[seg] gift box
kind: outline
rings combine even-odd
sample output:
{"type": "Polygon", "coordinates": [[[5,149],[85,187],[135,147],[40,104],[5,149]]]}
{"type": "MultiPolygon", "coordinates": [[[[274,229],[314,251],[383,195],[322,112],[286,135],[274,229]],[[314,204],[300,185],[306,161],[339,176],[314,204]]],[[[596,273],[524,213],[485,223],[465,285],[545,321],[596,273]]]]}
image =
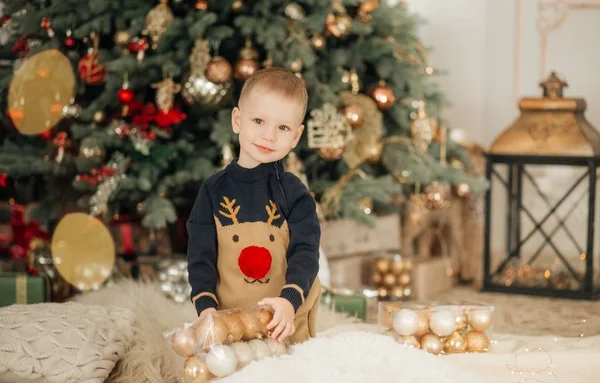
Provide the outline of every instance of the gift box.
{"type": "Polygon", "coordinates": [[[412,275],[412,285],[413,293],[412,298],[416,301],[430,300],[434,299],[441,293],[450,290],[455,284],[455,279],[453,274],[451,261],[445,257],[435,257],[429,259],[417,261],[414,265],[412,275]]]}
{"type": "Polygon", "coordinates": [[[378,323],[384,329],[385,333],[395,338],[397,342],[412,347],[422,349],[436,355],[443,354],[474,352],[487,352],[490,347],[493,333],[494,313],[494,307],[477,303],[465,302],[437,302],[436,301],[419,303],[391,302],[379,302],[378,323]]]}
{"type": "Polygon", "coordinates": [[[7,306],[14,304],[30,304],[46,302],[50,300],[50,287],[48,278],[41,275],[34,276],[26,273],[0,273],[0,307],[7,306]]]}
{"type": "Polygon", "coordinates": [[[334,311],[346,313],[351,316],[359,318],[367,322],[375,322],[377,314],[378,292],[375,290],[366,288],[362,289],[340,288],[333,288],[331,289],[323,289],[321,297],[321,303],[333,309],[334,311]]]}

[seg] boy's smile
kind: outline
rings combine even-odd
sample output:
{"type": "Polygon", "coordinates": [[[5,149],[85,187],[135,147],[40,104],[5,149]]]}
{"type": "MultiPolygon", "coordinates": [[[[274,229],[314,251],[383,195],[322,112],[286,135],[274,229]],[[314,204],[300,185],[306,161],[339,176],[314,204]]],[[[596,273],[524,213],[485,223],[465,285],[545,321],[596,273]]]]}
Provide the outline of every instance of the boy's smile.
{"type": "Polygon", "coordinates": [[[274,162],[282,159],[297,145],[304,128],[302,124],[304,113],[302,104],[295,99],[287,98],[276,92],[267,90],[259,86],[253,90],[245,99],[240,101],[240,106],[233,109],[232,114],[232,124],[234,132],[239,135],[240,151],[238,162],[241,167],[253,168],[262,163],[274,162]]]}

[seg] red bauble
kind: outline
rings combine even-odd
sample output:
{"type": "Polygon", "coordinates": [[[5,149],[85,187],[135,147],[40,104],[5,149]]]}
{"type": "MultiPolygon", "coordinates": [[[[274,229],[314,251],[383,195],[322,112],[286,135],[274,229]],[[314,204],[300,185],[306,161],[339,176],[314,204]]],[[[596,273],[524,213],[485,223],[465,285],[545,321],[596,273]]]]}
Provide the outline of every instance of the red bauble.
{"type": "Polygon", "coordinates": [[[254,280],[259,280],[265,277],[270,270],[271,267],[272,257],[268,249],[257,246],[249,246],[242,250],[238,259],[238,264],[241,271],[248,277],[254,280]]]}
{"type": "Polygon", "coordinates": [[[134,92],[130,89],[123,88],[118,91],[117,96],[119,100],[122,104],[129,104],[134,98],[134,92]]]}
{"type": "Polygon", "coordinates": [[[105,79],[106,75],[106,70],[104,66],[98,62],[99,56],[97,53],[88,53],[81,59],[78,66],[78,70],[80,78],[86,83],[90,85],[99,85],[103,83],[105,79]]]}
{"type": "Polygon", "coordinates": [[[76,47],[77,43],[75,39],[71,36],[69,36],[65,38],[64,41],[65,46],[69,48],[73,48],[76,47]]]}
{"type": "Polygon", "coordinates": [[[129,51],[133,53],[137,53],[141,51],[146,50],[148,47],[148,43],[146,39],[142,39],[136,38],[129,43],[128,46],[129,51]]]}

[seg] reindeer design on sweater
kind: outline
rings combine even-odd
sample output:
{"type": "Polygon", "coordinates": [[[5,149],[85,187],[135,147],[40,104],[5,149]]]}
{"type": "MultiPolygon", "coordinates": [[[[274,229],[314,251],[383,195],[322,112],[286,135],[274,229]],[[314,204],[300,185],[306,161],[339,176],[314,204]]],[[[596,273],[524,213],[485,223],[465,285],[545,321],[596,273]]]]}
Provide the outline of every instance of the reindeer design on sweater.
{"type": "Polygon", "coordinates": [[[238,216],[241,206],[236,204],[236,199],[223,198],[215,220],[217,230],[219,255],[218,259],[219,279],[217,288],[221,304],[225,307],[239,307],[242,298],[259,301],[262,297],[278,295],[285,282],[285,274],[287,267],[286,254],[289,243],[289,231],[287,223],[282,217],[273,201],[269,200],[265,208],[265,221],[240,222],[238,216]],[[277,225],[278,220],[282,222],[277,225]]]}

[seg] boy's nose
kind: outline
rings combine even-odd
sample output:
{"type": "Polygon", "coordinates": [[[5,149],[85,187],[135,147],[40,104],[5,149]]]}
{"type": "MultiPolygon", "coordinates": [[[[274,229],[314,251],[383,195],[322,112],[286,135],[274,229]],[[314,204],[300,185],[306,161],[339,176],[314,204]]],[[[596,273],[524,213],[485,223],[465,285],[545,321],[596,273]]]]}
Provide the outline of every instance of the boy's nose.
{"type": "Polygon", "coordinates": [[[271,127],[267,127],[263,132],[262,138],[266,140],[273,141],[275,140],[276,130],[275,128],[271,127]]]}

